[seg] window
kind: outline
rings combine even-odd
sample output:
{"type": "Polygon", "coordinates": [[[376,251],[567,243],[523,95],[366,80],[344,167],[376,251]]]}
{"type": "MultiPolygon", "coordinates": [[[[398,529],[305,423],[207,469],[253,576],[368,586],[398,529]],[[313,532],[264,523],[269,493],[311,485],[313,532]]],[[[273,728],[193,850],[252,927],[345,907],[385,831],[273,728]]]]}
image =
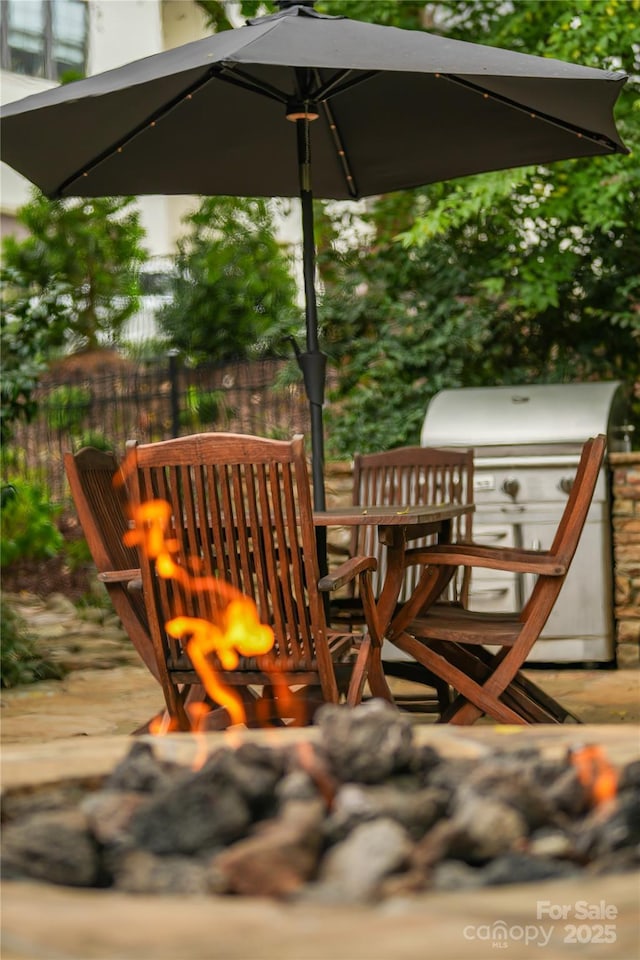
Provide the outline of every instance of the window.
{"type": "Polygon", "coordinates": [[[60,81],[67,72],[84,75],[86,66],[87,30],[87,3],[82,0],[3,0],[1,7],[1,46],[0,51],[2,68],[16,73],[60,81]]]}

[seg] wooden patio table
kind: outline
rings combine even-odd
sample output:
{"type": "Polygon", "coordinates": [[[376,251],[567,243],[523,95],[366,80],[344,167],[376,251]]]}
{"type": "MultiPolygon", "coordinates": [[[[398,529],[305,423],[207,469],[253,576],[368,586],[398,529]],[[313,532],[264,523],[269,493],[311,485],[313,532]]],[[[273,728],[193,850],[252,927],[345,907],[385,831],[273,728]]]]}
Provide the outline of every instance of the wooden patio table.
{"type": "Polygon", "coordinates": [[[435,534],[439,543],[450,543],[453,519],[476,509],[472,505],[455,503],[442,503],[433,505],[402,506],[398,505],[376,506],[357,505],[313,512],[314,522],[317,526],[377,525],[379,541],[386,546],[386,568],[376,606],[381,637],[394,634],[412,621],[419,610],[425,609],[440,596],[454,572],[455,568],[425,569],[410,598],[398,608],[398,602],[405,571],[405,553],[410,541],[435,534]]]}

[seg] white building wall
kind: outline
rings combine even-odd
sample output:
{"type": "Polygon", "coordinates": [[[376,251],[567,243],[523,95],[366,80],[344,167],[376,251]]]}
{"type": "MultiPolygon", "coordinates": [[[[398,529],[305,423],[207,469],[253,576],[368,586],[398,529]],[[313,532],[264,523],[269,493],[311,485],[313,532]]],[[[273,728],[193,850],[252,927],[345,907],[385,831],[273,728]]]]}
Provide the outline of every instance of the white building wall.
{"type": "MultiPolygon", "coordinates": [[[[17,209],[29,200],[32,184],[5,163],[0,163],[0,211],[2,215],[3,223],[10,222],[10,218],[14,216],[17,209]]],[[[56,85],[51,81],[10,73],[5,71],[0,71],[0,95],[2,103],[9,103],[40,92],[56,85]]]]}
{"type": "MultiPolygon", "coordinates": [[[[88,0],[89,10],[87,74],[100,73],[123,64],[202,37],[208,34],[203,11],[191,0],[88,0]]],[[[181,230],[181,218],[194,204],[193,198],[179,197],[144,197],[139,200],[142,224],[147,234],[147,247],[151,256],[163,257],[171,254],[181,230]]],[[[4,229],[11,229],[12,218],[18,208],[29,200],[31,184],[5,164],[0,164],[0,209],[4,229]]],[[[0,71],[0,98],[4,104],[55,86],[51,81],[0,71]]]]}

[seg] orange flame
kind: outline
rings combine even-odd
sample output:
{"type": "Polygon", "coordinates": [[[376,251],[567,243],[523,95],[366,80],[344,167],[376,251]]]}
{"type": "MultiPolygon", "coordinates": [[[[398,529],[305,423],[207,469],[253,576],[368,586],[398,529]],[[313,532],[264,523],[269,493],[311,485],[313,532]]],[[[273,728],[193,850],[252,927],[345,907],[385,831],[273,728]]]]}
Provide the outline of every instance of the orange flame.
{"type": "Polygon", "coordinates": [[[205,764],[208,754],[206,740],[204,736],[206,717],[211,711],[208,705],[201,701],[196,701],[187,704],[185,708],[192,725],[192,731],[196,739],[197,745],[197,751],[191,766],[193,770],[199,770],[205,764]]]}
{"type": "Polygon", "coordinates": [[[579,780],[588,792],[590,800],[592,806],[597,806],[613,799],[617,794],[618,775],[616,770],[609,761],[602,747],[595,745],[588,745],[571,751],[570,758],[577,772],[579,780]]]}
{"type": "Polygon", "coordinates": [[[164,736],[177,728],[167,711],[164,711],[157,715],[149,722],[148,729],[149,733],[154,736],[164,736]]]}
{"type": "Polygon", "coordinates": [[[231,670],[237,668],[240,656],[258,656],[266,653],[272,648],[274,640],[273,631],[259,622],[255,605],[249,598],[243,597],[230,602],[222,615],[222,627],[206,620],[185,616],[179,616],[167,622],[165,626],[168,633],[177,639],[183,639],[188,636],[187,652],[209,696],[229,712],[232,724],[244,723],[246,718],[241,699],[235,692],[221,684],[208,658],[209,654],[216,653],[224,669],[231,670]]]}
{"type": "MultiPolygon", "coordinates": [[[[232,724],[246,723],[246,715],[240,696],[221,682],[210,661],[210,655],[215,652],[224,670],[233,670],[237,668],[240,658],[264,655],[270,651],[275,643],[272,629],[260,622],[255,602],[230,584],[215,577],[200,577],[191,575],[188,570],[176,563],[173,556],[179,548],[177,541],[167,536],[172,510],[168,502],[160,499],[148,500],[133,511],[135,527],[125,533],[125,544],[138,547],[155,562],[157,574],[164,579],[173,579],[192,591],[210,591],[226,602],[218,624],[197,617],[177,616],[166,622],[165,628],[170,636],[182,640],[187,639],[186,650],[209,696],[228,711],[232,724]]],[[[203,715],[201,708],[188,715],[195,726],[202,727],[203,715]]],[[[158,732],[167,732],[160,723],[158,732]]]]}
{"type": "Polygon", "coordinates": [[[156,561],[156,568],[159,575],[165,579],[182,579],[183,570],[173,561],[172,554],[178,550],[178,542],[174,539],[167,539],[166,533],[171,515],[171,507],[168,502],[160,499],[153,499],[142,504],[134,510],[134,517],[135,527],[124,534],[124,543],[128,546],[138,546],[150,558],[156,561]]]}

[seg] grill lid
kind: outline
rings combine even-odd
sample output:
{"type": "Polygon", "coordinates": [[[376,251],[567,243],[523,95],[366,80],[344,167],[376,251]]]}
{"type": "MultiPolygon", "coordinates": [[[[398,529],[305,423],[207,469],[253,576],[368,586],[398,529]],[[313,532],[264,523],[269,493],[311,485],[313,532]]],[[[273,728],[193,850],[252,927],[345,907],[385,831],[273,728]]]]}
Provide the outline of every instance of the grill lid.
{"type": "Polygon", "coordinates": [[[596,383],[554,384],[452,389],[439,392],[430,402],[422,428],[421,445],[426,446],[509,447],[512,454],[514,447],[537,445],[581,445],[587,439],[600,433],[607,434],[610,449],[618,449],[627,406],[623,385],[618,381],[596,383]]]}

